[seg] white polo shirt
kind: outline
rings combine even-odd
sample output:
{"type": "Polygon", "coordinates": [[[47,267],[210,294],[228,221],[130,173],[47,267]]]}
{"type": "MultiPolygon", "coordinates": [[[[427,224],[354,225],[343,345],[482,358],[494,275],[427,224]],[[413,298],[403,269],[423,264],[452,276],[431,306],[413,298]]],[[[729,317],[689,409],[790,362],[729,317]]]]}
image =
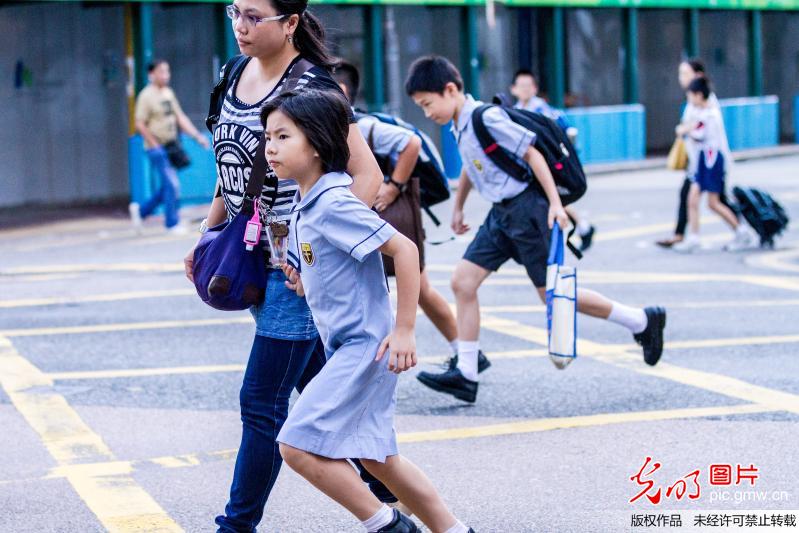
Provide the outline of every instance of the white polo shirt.
{"type": "MultiPolygon", "coordinates": [[[[465,103],[452,130],[458,143],[459,152],[468,176],[474,187],[482,197],[494,203],[517,196],[529,186],[529,182],[523,182],[512,177],[496,166],[484,152],[472,126],[472,114],[483,102],[474,100],[472,96],[467,94],[465,103]]],[[[498,107],[492,107],[483,114],[484,123],[489,132],[498,145],[513,154],[523,166],[527,164],[523,158],[529,146],[536,142],[536,134],[513,122],[505,111],[498,107]]]]}

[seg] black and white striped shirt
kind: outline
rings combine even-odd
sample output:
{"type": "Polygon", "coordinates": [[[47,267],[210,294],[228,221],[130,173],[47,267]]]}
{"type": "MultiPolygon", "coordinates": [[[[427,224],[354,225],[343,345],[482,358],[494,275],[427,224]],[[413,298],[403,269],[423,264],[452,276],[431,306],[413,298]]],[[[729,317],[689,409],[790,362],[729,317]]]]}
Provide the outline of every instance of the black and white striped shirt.
{"type": "MultiPolygon", "coordinates": [[[[224,100],[219,121],[214,130],[213,138],[217,172],[218,188],[224,201],[229,220],[233,218],[240,210],[252,167],[259,140],[263,130],[260,120],[260,110],[264,104],[282,92],[287,78],[300,58],[298,57],[287,69],[282,78],[271,92],[256,104],[246,104],[235,96],[239,78],[233,80],[224,100]]],[[[276,199],[273,210],[277,216],[277,220],[289,223],[295,194],[298,188],[297,183],[293,180],[279,180],[276,199]]],[[[315,66],[303,74],[297,82],[297,88],[308,87],[316,89],[342,91],[324,68],[315,66]]],[[[274,187],[264,185],[260,201],[260,215],[264,230],[261,237],[262,241],[266,240],[265,230],[266,213],[274,192],[274,187]]],[[[275,177],[272,169],[268,167],[266,182],[275,177]]]]}

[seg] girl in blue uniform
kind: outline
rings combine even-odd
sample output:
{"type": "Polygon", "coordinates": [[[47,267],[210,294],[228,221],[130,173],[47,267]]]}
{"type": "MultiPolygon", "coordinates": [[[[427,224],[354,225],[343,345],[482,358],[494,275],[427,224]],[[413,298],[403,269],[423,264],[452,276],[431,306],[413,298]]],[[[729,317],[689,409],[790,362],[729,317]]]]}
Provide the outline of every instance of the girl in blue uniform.
{"type": "Polygon", "coordinates": [[[396,401],[397,374],[416,365],[414,325],[420,285],[418,252],[414,244],[381,219],[350,192],[351,177],[345,173],[349,154],[346,141],[348,128],[348,103],[338,94],[313,90],[284,93],[265,105],[261,117],[265,129],[267,161],[281,179],[294,178],[299,185],[292,216],[286,283],[306,298],[325,349],[327,363],[303,391],[277,438],[285,463],[360,519],[366,531],[405,532],[418,531],[410,519],[380,502],[363,483],[346,458],[356,458],[414,512],[434,532],[465,533],[469,530],[451,514],[431,483],[418,468],[398,454],[393,418],[396,401]],[[393,318],[380,252],[393,257],[396,266],[398,303],[396,325],[393,318]]]}

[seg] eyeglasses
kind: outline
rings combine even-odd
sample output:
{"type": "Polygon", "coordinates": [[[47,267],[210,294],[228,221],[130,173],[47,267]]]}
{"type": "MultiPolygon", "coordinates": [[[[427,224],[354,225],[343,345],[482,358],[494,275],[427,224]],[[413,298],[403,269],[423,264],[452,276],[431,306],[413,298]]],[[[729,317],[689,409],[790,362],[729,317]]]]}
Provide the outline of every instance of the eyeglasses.
{"type": "Polygon", "coordinates": [[[260,18],[250,15],[243,15],[235,5],[228,5],[226,8],[226,14],[234,23],[238,21],[240,17],[243,17],[245,24],[254,27],[263,22],[276,21],[282,19],[289,15],[278,15],[270,17],[260,18]]]}

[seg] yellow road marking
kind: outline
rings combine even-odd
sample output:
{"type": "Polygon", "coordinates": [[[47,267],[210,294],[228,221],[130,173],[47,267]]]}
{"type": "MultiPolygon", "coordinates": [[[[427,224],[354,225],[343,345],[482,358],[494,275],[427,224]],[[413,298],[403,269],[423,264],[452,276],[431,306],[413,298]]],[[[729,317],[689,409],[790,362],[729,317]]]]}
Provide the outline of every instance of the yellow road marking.
{"type": "Polygon", "coordinates": [[[74,297],[37,298],[10,300],[0,300],[0,308],[11,308],[41,306],[75,304],[95,302],[113,302],[137,299],[184,296],[193,296],[197,294],[195,290],[191,289],[176,289],[172,290],[144,291],[137,291],[91,295],[74,297]]]}
{"type": "MultiPolygon", "coordinates": [[[[231,364],[225,365],[173,366],[149,368],[125,368],[117,370],[82,370],[71,372],[51,372],[45,375],[53,381],[60,381],[86,379],[104,379],[127,378],[189,374],[211,374],[221,372],[244,372],[245,365],[231,364]]],[[[546,350],[509,350],[500,352],[491,352],[491,359],[524,359],[530,357],[544,357],[548,354],[546,350]]],[[[442,355],[433,355],[419,358],[419,364],[434,364],[443,362],[448,356],[442,355]]]]}
{"type": "MultiPolygon", "coordinates": [[[[76,380],[129,378],[171,375],[199,374],[233,372],[242,372],[246,369],[244,364],[227,364],[225,365],[205,365],[170,367],[163,367],[109,370],[85,371],[53,372],[45,375],[53,381],[76,380]]],[[[530,358],[547,356],[547,351],[542,349],[532,350],[514,350],[493,352],[489,355],[492,360],[530,358]]],[[[443,355],[419,357],[419,364],[434,364],[443,362],[447,356],[443,355]]]]}
{"type": "Polygon", "coordinates": [[[48,373],[47,376],[54,381],[71,380],[104,379],[146,377],[169,375],[199,374],[229,372],[243,372],[245,369],[245,365],[239,364],[228,364],[226,365],[205,365],[174,367],[167,367],[113,370],[83,371],[48,373]]]}
{"type": "MultiPolygon", "coordinates": [[[[673,232],[674,226],[674,222],[665,223],[642,226],[635,227],[618,230],[605,231],[603,230],[597,231],[594,241],[601,242],[636,237],[658,233],[673,232]]],[[[721,223],[717,217],[709,217],[701,217],[700,222],[702,226],[721,223]]]]}
{"type": "Polygon", "coordinates": [[[43,328],[28,328],[0,330],[0,336],[10,337],[18,337],[41,336],[72,334],[98,333],[157,329],[171,329],[191,327],[215,326],[237,324],[254,324],[253,319],[248,316],[240,316],[233,318],[159,321],[147,322],[102,324],[96,325],[43,328]]]}
{"type": "MultiPolygon", "coordinates": [[[[616,424],[752,414],[780,411],[782,409],[755,404],[742,404],[740,405],[675,409],[618,413],[603,413],[592,415],[521,420],[512,422],[485,425],[402,433],[398,434],[398,441],[402,443],[415,443],[515,435],[564,429],[592,427],[616,424]]],[[[233,461],[236,457],[238,450],[234,448],[207,452],[192,453],[130,461],[113,461],[59,466],[51,469],[41,480],[78,475],[83,476],[128,475],[140,469],[146,469],[154,466],[168,469],[192,467],[219,461],[233,461]]],[[[0,484],[12,482],[15,480],[2,480],[0,484]]]]}
{"type": "Polygon", "coordinates": [[[666,344],[669,349],[703,348],[725,347],[738,346],[747,346],[777,344],[799,343],[799,335],[775,335],[773,336],[757,336],[699,340],[671,341],[666,344]]]}
{"type": "MultiPolygon", "coordinates": [[[[14,406],[39,436],[46,449],[61,467],[88,462],[117,463],[112,452],[101,438],[88,427],[62,396],[47,390],[53,384],[51,379],[18,354],[9,341],[0,336],[0,383],[14,406]]],[[[183,529],[172,520],[154,499],[135,482],[128,469],[123,467],[105,468],[93,472],[81,467],[66,473],[67,480],[108,531],[117,532],[179,532],[183,529]]]]}
{"type": "Polygon", "coordinates": [[[20,283],[33,283],[54,281],[77,278],[81,275],[74,273],[66,273],[64,274],[37,274],[25,276],[17,276],[5,278],[0,277],[0,282],[12,283],[16,285],[20,283]]]}
{"type": "Polygon", "coordinates": [[[799,273],[799,263],[795,262],[799,257],[799,249],[773,252],[765,254],[760,254],[747,257],[745,261],[749,266],[794,273],[799,273]]]}
{"type": "Polygon", "coordinates": [[[130,229],[114,232],[100,231],[93,235],[89,235],[84,237],[78,237],[66,241],[62,240],[22,245],[15,248],[16,252],[31,252],[41,250],[49,250],[57,248],[73,247],[79,245],[96,243],[102,241],[119,243],[123,241],[126,248],[137,246],[155,244],[185,240],[197,240],[197,235],[190,232],[183,235],[174,235],[164,234],[159,232],[155,233],[149,232],[149,235],[140,236],[130,229]]]}
{"type": "MultiPolygon", "coordinates": [[[[640,355],[620,350],[620,345],[607,345],[581,340],[578,344],[578,354],[643,374],[659,377],[738,399],[782,410],[799,413],[799,395],[789,393],[750,384],[738,379],[714,373],[681,367],[661,361],[654,367],[649,367],[642,362],[640,355]]],[[[481,322],[483,327],[538,344],[546,343],[547,333],[545,329],[530,326],[511,320],[489,317],[481,322]]],[[[667,343],[666,355],[671,344],[667,343]]]]}
{"type": "Polygon", "coordinates": [[[8,276],[30,274],[78,273],[95,272],[101,271],[106,272],[128,271],[139,272],[184,272],[184,266],[180,262],[171,263],[113,263],[105,264],[101,263],[64,265],[30,266],[17,267],[6,269],[0,271],[0,276],[8,276]]]}
{"type": "Polygon", "coordinates": [[[95,232],[103,230],[107,230],[112,227],[130,227],[130,222],[126,220],[109,218],[92,217],[86,218],[40,224],[33,227],[28,227],[6,230],[2,232],[3,239],[10,239],[35,236],[40,236],[44,234],[52,235],[57,233],[62,234],[83,231],[95,232]]]}
{"type": "Polygon", "coordinates": [[[552,418],[479,426],[416,432],[398,434],[398,441],[402,443],[425,442],[444,440],[456,440],[472,438],[501,436],[582,427],[602,426],[611,424],[692,418],[770,412],[781,409],[753,404],[748,405],[649,411],[622,413],[607,413],[592,415],[552,418]]]}
{"type": "MultiPolygon", "coordinates": [[[[795,291],[799,291],[799,277],[785,276],[745,275],[723,274],[690,274],[619,272],[593,272],[580,270],[580,284],[586,285],[605,284],[672,284],[695,283],[746,283],[759,286],[795,291]]],[[[526,276],[522,276],[510,269],[503,270],[484,281],[481,286],[528,286],[532,289],[531,281],[526,276]]],[[[430,281],[433,286],[448,287],[451,281],[445,279],[434,279],[430,281]]]]}

